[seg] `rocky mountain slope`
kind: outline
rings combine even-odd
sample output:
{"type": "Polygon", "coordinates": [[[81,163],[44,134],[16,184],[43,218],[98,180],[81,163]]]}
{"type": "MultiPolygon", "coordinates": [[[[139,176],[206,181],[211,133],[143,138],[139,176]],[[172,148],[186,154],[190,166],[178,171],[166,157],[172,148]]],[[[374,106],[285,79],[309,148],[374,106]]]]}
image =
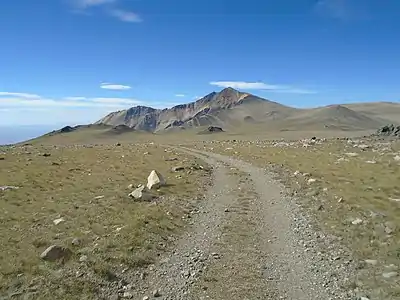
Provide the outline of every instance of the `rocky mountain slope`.
{"type": "Polygon", "coordinates": [[[219,92],[213,92],[194,102],[178,105],[168,109],[156,109],[144,106],[139,106],[111,113],[95,123],[114,126],[124,125],[133,129],[154,132],[184,128],[208,126],[217,126],[229,129],[245,124],[264,124],[273,128],[294,130],[299,129],[325,129],[352,130],[375,129],[388,123],[400,122],[400,104],[383,102],[379,103],[337,105],[308,109],[299,109],[283,105],[251,94],[238,91],[232,88],[226,88],[219,92]]]}

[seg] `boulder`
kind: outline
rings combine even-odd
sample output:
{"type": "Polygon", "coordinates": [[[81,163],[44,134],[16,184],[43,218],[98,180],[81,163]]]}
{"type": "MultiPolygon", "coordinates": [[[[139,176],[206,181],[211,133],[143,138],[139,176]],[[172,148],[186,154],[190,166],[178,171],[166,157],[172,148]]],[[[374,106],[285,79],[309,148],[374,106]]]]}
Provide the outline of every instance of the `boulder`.
{"type": "Polygon", "coordinates": [[[55,245],[51,245],[53,246],[48,247],[40,256],[41,259],[49,261],[65,260],[69,258],[72,254],[71,250],[70,250],[67,248],[55,245]]]}
{"type": "Polygon", "coordinates": [[[141,186],[129,194],[129,196],[136,200],[151,201],[155,196],[151,194],[147,188],[148,187],[142,186],[141,186]]]}
{"type": "Polygon", "coordinates": [[[158,171],[154,170],[153,169],[148,177],[147,187],[149,190],[153,188],[158,188],[165,185],[166,183],[165,179],[163,177],[158,171]]]}

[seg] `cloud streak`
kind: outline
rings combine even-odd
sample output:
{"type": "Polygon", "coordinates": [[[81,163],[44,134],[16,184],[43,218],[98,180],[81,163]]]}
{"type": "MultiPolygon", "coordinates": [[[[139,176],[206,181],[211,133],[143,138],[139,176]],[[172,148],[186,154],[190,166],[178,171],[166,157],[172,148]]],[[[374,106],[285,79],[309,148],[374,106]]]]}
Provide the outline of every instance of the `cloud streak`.
{"type": "Polygon", "coordinates": [[[185,97],[185,94],[175,94],[175,97],[185,97]]]}
{"type": "Polygon", "coordinates": [[[125,10],[119,9],[114,9],[109,12],[111,16],[112,16],[124,22],[137,23],[142,22],[142,20],[139,15],[133,12],[125,10]]]}
{"type": "Polygon", "coordinates": [[[75,9],[75,13],[86,14],[90,14],[87,12],[97,7],[104,7],[103,11],[108,15],[117,19],[124,22],[135,23],[142,22],[142,18],[138,14],[128,10],[123,9],[116,7],[116,4],[121,1],[117,0],[70,0],[72,5],[75,9]]]}
{"type": "Polygon", "coordinates": [[[90,7],[113,3],[117,1],[118,0],[76,0],[72,2],[77,6],[77,7],[85,9],[90,7]]]}
{"type": "Polygon", "coordinates": [[[0,92],[0,109],[7,109],[30,108],[50,108],[54,109],[59,108],[84,108],[99,107],[116,108],[114,109],[128,107],[143,104],[140,100],[129,98],[116,98],[96,97],[92,98],[82,97],[65,97],[61,99],[55,99],[42,97],[38,95],[23,93],[0,92]]]}
{"type": "Polygon", "coordinates": [[[115,90],[127,90],[131,89],[131,87],[127,85],[118,84],[106,83],[101,83],[100,88],[104,89],[115,90]]]}
{"type": "Polygon", "coordinates": [[[237,89],[250,90],[265,90],[278,93],[282,93],[305,94],[314,94],[318,92],[314,91],[305,89],[301,89],[285,85],[276,85],[268,84],[261,82],[256,82],[234,81],[213,81],[209,84],[223,88],[227,88],[229,87],[237,89]]]}

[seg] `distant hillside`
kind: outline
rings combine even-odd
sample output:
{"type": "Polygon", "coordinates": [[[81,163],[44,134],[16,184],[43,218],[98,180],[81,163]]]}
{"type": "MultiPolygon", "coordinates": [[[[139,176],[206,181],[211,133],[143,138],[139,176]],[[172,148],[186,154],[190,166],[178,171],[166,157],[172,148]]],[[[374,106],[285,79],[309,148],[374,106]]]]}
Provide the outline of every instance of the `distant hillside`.
{"type": "Polygon", "coordinates": [[[160,131],[169,129],[175,127],[198,127],[212,125],[227,127],[236,126],[244,122],[255,121],[265,121],[271,119],[282,118],[286,117],[295,111],[295,109],[247,93],[243,93],[231,88],[227,88],[219,92],[213,92],[194,102],[175,106],[169,109],[155,109],[150,107],[140,106],[135,107],[125,110],[111,113],[95,123],[117,126],[118,125],[126,125],[135,129],[150,131],[160,131]]]}

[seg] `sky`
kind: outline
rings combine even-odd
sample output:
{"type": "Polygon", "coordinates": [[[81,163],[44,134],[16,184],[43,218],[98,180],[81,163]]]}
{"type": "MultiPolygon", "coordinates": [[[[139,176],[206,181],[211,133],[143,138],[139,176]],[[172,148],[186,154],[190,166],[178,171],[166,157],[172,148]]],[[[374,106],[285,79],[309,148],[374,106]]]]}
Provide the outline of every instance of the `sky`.
{"type": "Polygon", "coordinates": [[[54,127],[91,123],[110,112],[140,105],[162,108],[192,101],[213,91],[218,91],[228,86],[288,105],[298,107],[312,107],[337,103],[381,101],[399,102],[400,96],[400,1],[392,0],[151,0],[3,0],[0,15],[0,126],[17,126],[28,125],[54,127]]]}

